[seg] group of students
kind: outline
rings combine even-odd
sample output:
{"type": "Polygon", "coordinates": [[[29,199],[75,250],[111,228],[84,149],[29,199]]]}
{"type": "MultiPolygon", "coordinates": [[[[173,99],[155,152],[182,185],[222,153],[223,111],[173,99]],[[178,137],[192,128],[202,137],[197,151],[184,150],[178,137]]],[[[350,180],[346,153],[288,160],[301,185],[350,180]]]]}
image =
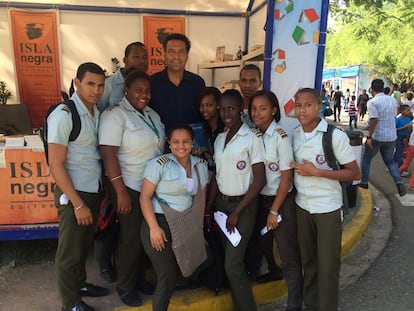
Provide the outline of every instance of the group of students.
{"type": "MultiPolygon", "coordinates": [[[[58,287],[62,300],[62,310],[95,310],[81,300],[82,296],[105,296],[109,290],[86,282],[85,260],[93,238],[102,187],[99,181],[102,174],[101,159],[104,167],[104,180],[116,209],[120,227],[117,255],[117,291],[122,301],[129,306],[137,306],[143,303],[136,289],[137,281],[145,278],[144,251],[151,261],[157,281],[152,303],[154,311],[166,310],[180,275],[187,276],[202,269],[209,257],[203,238],[203,216],[215,210],[227,214],[226,229],[230,232],[239,231],[243,238],[235,248],[224,235],[221,236],[225,253],[224,266],[236,310],[252,311],[257,309],[244,261],[250,238],[265,226],[268,231],[261,240],[270,271],[275,264],[272,250],[273,238],[278,246],[282,263],[282,273],[288,288],[287,310],[302,310],[303,302],[307,310],[336,310],[338,302],[341,235],[342,190],[338,181],[359,179],[360,172],[346,134],[338,130],[333,131],[333,149],[342,169],[333,171],[326,163],[322,143],[323,133],[327,131],[327,122],[319,117],[322,105],[318,91],[308,88],[299,89],[295,95],[295,112],[300,124],[290,138],[278,123],[281,117],[279,103],[274,93],[265,90],[252,93],[247,104],[238,90],[228,90],[221,94],[216,88],[201,88],[198,92],[198,102],[192,105],[204,122],[211,148],[200,157],[195,155],[193,129],[186,123],[169,123],[165,131],[165,113],[172,107],[153,108],[154,87],[163,84],[164,96],[177,90],[163,83],[168,81],[177,88],[190,81],[200,85],[197,76],[186,71],[181,72],[181,81],[174,81],[174,69],[182,69],[188,57],[189,41],[184,35],[173,34],[163,43],[167,67],[155,79],[136,68],[123,73],[124,84],[122,96],[100,114],[96,105],[107,90],[104,71],[95,63],[85,63],[79,66],[75,80],[76,92],[71,96],[81,117],[81,133],[75,141],[69,140],[72,124],[70,112],[63,103],[48,118],[49,168],[56,182],[55,203],[58,209],[60,228],[56,262],[58,287]],[[256,127],[252,128],[243,121],[247,116],[256,127]]],[[[136,54],[145,50],[133,45],[136,54]]],[[[129,55],[126,50],[124,61],[127,65],[129,55]]],[[[174,111],[177,115],[190,112],[174,111]]]]}

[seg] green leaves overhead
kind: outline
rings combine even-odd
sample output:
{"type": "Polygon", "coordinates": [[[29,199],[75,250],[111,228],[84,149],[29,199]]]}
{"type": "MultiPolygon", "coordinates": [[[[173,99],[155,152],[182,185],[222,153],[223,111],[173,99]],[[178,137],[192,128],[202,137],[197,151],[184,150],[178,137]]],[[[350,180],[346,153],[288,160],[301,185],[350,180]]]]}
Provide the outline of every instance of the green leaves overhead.
{"type": "Polygon", "coordinates": [[[358,64],[379,65],[393,82],[410,84],[414,82],[414,0],[341,0],[332,0],[330,8],[330,13],[335,22],[328,30],[325,64],[326,68],[358,64]]]}

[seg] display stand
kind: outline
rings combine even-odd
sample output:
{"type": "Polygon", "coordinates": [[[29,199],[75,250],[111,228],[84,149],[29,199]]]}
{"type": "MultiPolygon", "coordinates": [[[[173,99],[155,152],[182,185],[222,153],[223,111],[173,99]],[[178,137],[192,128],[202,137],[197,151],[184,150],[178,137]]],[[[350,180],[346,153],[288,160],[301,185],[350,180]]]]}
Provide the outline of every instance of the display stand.
{"type": "Polygon", "coordinates": [[[197,65],[197,73],[200,74],[200,69],[208,69],[212,70],[211,79],[211,85],[215,85],[215,69],[227,68],[236,67],[242,68],[246,62],[253,61],[264,61],[264,47],[262,46],[249,53],[243,56],[241,60],[237,60],[221,62],[207,62],[201,63],[197,65]]]}

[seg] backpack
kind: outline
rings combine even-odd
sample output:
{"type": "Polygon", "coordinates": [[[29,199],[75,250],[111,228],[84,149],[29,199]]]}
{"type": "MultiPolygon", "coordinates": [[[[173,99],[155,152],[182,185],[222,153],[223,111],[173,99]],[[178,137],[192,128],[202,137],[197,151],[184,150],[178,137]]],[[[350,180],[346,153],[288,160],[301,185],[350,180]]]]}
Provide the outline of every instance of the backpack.
{"type": "MultiPolygon", "coordinates": [[[[329,167],[330,167],[334,170],[338,170],[344,167],[339,164],[333,150],[332,143],[332,135],[335,129],[341,130],[336,127],[328,123],[328,131],[323,133],[322,143],[325,159],[329,167]]],[[[350,206],[349,204],[348,195],[349,187],[352,186],[352,181],[340,181],[341,186],[342,190],[343,201],[343,205],[342,207],[344,214],[348,214],[350,206]]]]}
{"type": "Polygon", "coordinates": [[[72,118],[72,129],[69,137],[69,141],[73,141],[76,140],[80,133],[81,127],[81,121],[80,116],[76,108],[75,103],[71,100],[67,100],[62,103],[51,105],[45,115],[43,119],[43,124],[40,130],[40,136],[43,142],[46,160],[47,164],[49,164],[48,159],[48,125],[47,120],[50,114],[61,104],[67,105],[65,106],[69,108],[72,118]]]}
{"type": "Polygon", "coordinates": [[[116,211],[114,205],[113,205],[109,195],[109,190],[107,189],[107,185],[104,184],[103,189],[103,198],[100,203],[96,229],[95,230],[95,240],[105,239],[106,235],[109,233],[117,236],[119,232],[119,225],[116,216],[116,211]]]}

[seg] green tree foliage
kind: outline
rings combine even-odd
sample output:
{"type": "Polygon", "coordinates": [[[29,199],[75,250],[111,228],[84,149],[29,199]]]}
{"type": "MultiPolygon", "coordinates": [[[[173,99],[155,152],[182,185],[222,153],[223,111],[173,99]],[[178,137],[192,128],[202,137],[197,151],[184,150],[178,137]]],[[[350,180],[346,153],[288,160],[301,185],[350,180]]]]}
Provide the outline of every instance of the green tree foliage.
{"type": "Polygon", "coordinates": [[[331,3],[330,12],[336,23],[328,31],[325,62],[326,68],[358,64],[375,65],[381,66],[383,71],[391,80],[400,84],[414,84],[414,0],[396,0],[392,1],[370,0],[333,0],[331,3]]]}

